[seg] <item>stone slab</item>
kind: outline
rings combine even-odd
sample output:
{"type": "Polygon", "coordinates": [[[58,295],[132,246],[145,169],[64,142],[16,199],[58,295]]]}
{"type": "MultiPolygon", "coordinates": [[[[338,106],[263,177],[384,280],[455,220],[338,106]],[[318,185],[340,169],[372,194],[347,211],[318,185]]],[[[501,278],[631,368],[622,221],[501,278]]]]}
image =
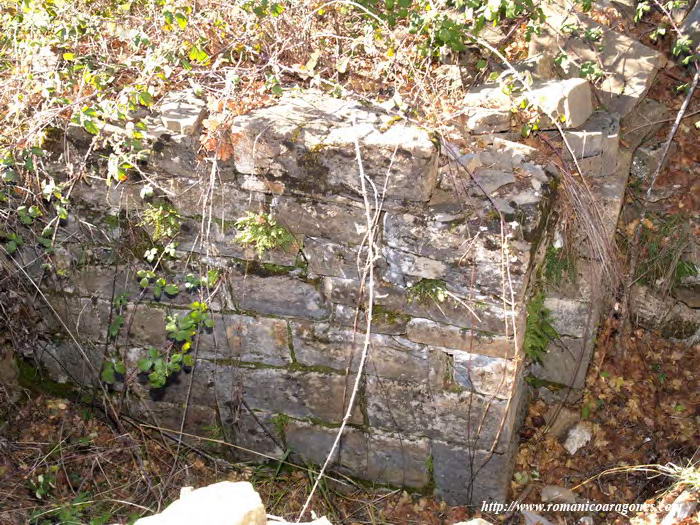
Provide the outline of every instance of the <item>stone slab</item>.
{"type": "Polygon", "coordinates": [[[311,193],[339,192],[356,196],[360,184],[354,142],[360,141],[364,171],[379,188],[387,181],[387,198],[411,201],[427,201],[435,185],[437,174],[437,149],[429,133],[423,129],[402,122],[390,123],[388,118],[353,101],[337,99],[317,92],[283,96],[276,106],[260,109],[234,119],[232,130],[234,138],[234,160],[237,171],[244,174],[271,174],[282,179],[286,185],[309,189],[311,193]],[[385,178],[390,167],[389,180],[385,178]]]}
{"type": "Polygon", "coordinates": [[[292,277],[282,276],[274,276],[265,278],[251,275],[229,279],[230,294],[235,305],[240,310],[293,318],[306,318],[318,320],[328,318],[330,314],[330,309],[324,298],[313,285],[292,277]]]}
{"type": "MultiPolygon", "coordinates": [[[[301,419],[308,418],[325,421],[331,424],[339,424],[345,413],[345,400],[348,395],[352,379],[339,374],[329,374],[307,371],[295,371],[273,368],[241,368],[223,363],[216,367],[215,385],[220,411],[231,410],[226,405],[234,404],[238,394],[243,396],[250,409],[285,414],[301,419]]],[[[354,424],[363,424],[363,416],[358,406],[355,406],[350,422],[354,424]]]]}
{"type": "Polygon", "coordinates": [[[278,366],[283,366],[291,363],[290,342],[287,322],[280,319],[231,314],[215,314],[211,315],[215,323],[212,333],[205,333],[200,336],[199,347],[199,354],[200,358],[224,359],[278,366]]]}

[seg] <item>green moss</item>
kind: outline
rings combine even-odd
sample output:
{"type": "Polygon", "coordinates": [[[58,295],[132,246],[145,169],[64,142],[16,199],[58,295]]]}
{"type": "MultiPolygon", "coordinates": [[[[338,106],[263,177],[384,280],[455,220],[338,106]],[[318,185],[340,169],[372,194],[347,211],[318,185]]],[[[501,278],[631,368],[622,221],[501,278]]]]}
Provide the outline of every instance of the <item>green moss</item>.
{"type": "Polygon", "coordinates": [[[287,367],[290,371],[311,372],[326,374],[332,374],[336,375],[340,374],[344,375],[346,373],[340,370],[325,366],[319,365],[303,365],[297,362],[295,362],[287,367]]]}
{"type": "Polygon", "coordinates": [[[546,388],[553,392],[555,392],[565,388],[565,385],[558,383],[541,379],[536,377],[533,375],[528,375],[525,380],[529,385],[536,389],[542,387],[546,388]]]}
{"type": "Polygon", "coordinates": [[[111,229],[115,229],[121,226],[121,221],[119,215],[116,215],[108,214],[103,217],[103,222],[111,229]]]}
{"type": "Polygon", "coordinates": [[[287,367],[282,366],[278,366],[265,364],[256,362],[249,362],[236,359],[223,358],[221,359],[211,359],[210,361],[218,365],[227,366],[232,366],[240,368],[255,369],[272,369],[283,370],[287,367]]]}
{"type": "Polygon", "coordinates": [[[575,260],[573,256],[565,250],[561,248],[556,248],[553,246],[549,246],[546,252],[542,269],[542,276],[547,284],[558,285],[565,279],[571,281],[575,280],[575,260]]]}
{"type": "Polygon", "coordinates": [[[278,436],[282,439],[283,442],[286,442],[285,436],[286,428],[291,418],[288,415],[279,413],[271,417],[271,422],[274,427],[276,431],[278,436]]]}
{"type": "Polygon", "coordinates": [[[372,309],[373,311],[372,320],[381,323],[394,325],[395,324],[402,324],[408,322],[411,318],[409,315],[388,309],[380,305],[375,304],[372,309]]]}
{"type": "Polygon", "coordinates": [[[70,399],[75,398],[77,392],[75,386],[68,383],[59,383],[48,378],[47,374],[40,368],[23,359],[17,359],[16,362],[19,372],[19,376],[18,381],[21,386],[34,392],[46,394],[54,397],[70,399]]]}

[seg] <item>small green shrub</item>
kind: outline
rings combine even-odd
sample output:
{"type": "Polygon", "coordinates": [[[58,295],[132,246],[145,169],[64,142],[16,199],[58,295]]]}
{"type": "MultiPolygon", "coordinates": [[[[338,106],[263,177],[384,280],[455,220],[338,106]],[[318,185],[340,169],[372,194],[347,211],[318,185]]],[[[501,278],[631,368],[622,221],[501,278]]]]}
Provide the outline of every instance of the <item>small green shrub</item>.
{"type": "Polygon", "coordinates": [[[559,335],[551,324],[549,310],[544,307],[544,294],[540,292],[531,299],[527,307],[526,329],[524,341],[524,349],[526,356],[535,362],[540,362],[547,349],[548,343],[559,335]]]}
{"type": "Polygon", "coordinates": [[[170,205],[166,203],[151,204],[149,203],[143,213],[143,219],[141,225],[149,227],[151,230],[152,241],[157,242],[163,239],[168,239],[173,237],[179,233],[182,219],[178,212],[170,205]]]}
{"type": "Polygon", "coordinates": [[[292,246],[296,244],[296,239],[285,227],[281,225],[269,214],[247,212],[246,216],[240,218],[236,221],[235,225],[239,232],[235,237],[235,241],[245,245],[252,245],[255,249],[259,257],[262,257],[266,251],[278,248],[288,249],[292,246]]]}

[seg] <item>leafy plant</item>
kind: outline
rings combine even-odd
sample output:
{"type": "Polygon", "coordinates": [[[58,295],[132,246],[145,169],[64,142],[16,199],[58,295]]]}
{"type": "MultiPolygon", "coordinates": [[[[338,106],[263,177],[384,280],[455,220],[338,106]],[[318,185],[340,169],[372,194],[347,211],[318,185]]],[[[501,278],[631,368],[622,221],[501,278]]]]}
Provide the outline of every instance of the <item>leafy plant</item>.
{"type": "Polygon", "coordinates": [[[173,238],[180,230],[182,218],[177,211],[170,204],[160,202],[154,205],[149,203],[143,213],[143,219],[141,224],[151,228],[151,236],[154,242],[158,241],[165,238],[173,238]]]}
{"type": "Polygon", "coordinates": [[[234,240],[245,245],[252,245],[255,249],[259,257],[262,257],[266,251],[278,248],[287,249],[296,244],[296,239],[285,227],[281,225],[269,214],[247,212],[246,216],[240,218],[236,221],[235,226],[239,231],[234,240]]]}
{"type": "Polygon", "coordinates": [[[546,352],[549,342],[559,336],[551,323],[550,312],[544,305],[544,294],[539,291],[530,301],[527,306],[526,330],[524,340],[524,349],[526,356],[535,362],[539,362],[546,352]]]}
{"type": "Polygon", "coordinates": [[[195,337],[201,330],[214,327],[214,321],[208,313],[208,307],[202,302],[192,302],[188,313],[178,316],[168,316],[166,328],[169,338],[173,340],[175,344],[169,352],[164,352],[152,347],[148,348],[147,356],[137,361],[139,372],[148,374],[149,384],[154,388],[163,388],[171,375],[180,371],[185,367],[193,367],[196,359],[190,351],[195,337]]]}
{"type": "Polygon", "coordinates": [[[166,385],[168,377],[172,374],[180,371],[183,366],[193,366],[194,362],[193,356],[188,353],[176,352],[168,356],[160,352],[155,347],[149,347],[147,356],[139,360],[137,364],[139,371],[148,375],[149,384],[154,388],[161,388],[166,385]]]}
{"type": "Polygon", "coordinates": [[[35,479],[29,481],[29,484],[35,497],[38,499],[42,500],[51,495],[56,486],[56,472],[58,471],[58,467],[54,465],[50,467],[46,473],[39,474],[35,479]]]}
{"type": "Polygon", "coordinates": [[[444,280],[432,279],[422,279],[408,289],[408,300],[411,302],[421,302],[423,303],[433,301],[439,303],[445,302],[450,296],[444,280]]]}

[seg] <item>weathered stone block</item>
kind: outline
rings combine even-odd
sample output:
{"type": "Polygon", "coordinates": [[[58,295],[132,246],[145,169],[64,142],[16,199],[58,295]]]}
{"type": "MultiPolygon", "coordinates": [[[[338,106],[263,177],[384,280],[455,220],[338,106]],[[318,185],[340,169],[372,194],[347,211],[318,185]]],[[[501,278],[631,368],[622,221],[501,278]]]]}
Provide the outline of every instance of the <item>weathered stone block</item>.
{"type": "MultiPolygon", "coordinates": [[[[176,403],[156,402],[149,400],[131,398],[127,402],[127,411],[133,416],[146,422],[157,425],[165,431],[172,431],[173,437],[179,437],[177,434],[180,430],[185,407],[183,402],[176,403]]],[[[183,432],[203,437],[211,437],[212,430],[218,428],[219,422],[216,410],[213,406],[193,405],[188,406],[183,432]]],[[[183,440],[199,447],[203,446],[201,441],[183,435],[183,440]]]]}
{"type": "Polygon", "coordinates": [[[453,373],[454,381],[459,385],[482,395],[493,396],[503,399],[507,399],[511,397],[515,379],[516,367],[512,360],[485,356],[465,352],[457,351],[452,353],[454,369],[453,373]]]}
{"type": "Polygon", "coordinates": [[[429,319],[414,318],[405,326],[408,339],[420,343],[436,346],[467,351],[474,354],[479,354],[496,357],[512,357],[515,349],[515,342],[512,337],[499,336],[482,332],[477,332],[455,326],[438,323],[429,319]]]}
{"type": "Polygon", "coordinates": [[[527,99],[538,107],[546,115],[552,120],[556,120],[566,128],[577,127],[583,125],[592,113],[593,109],[591,88],[589,82],[582,78],[570,78],[565,80],[556,80],[534,85],[526,95],[527,99]]]}
{"type": "Polygon", "coordinates": [[[288,317],[319,319],[326,319],[330,314],[330,309],[323,297],[313,285],[300,280],[285,276],[276,276],[264,278],[252,275],[237,277],[230,282],[230,290],[232,298],[237,308],[241,310],[288,317]]]}
{"type": "Polygon", "coordinates": [[[199,350],[199,356],[203,358],[226,359],[239,361],[260,363],[268,365],[283,366],[291,363],[290,344],[287,322],[279,319],[230,314],[213,314],[215,324],[211,334],[207,333],[200,335],[199,350]]]}
{"type": "Polygon", "coordinates": [[[182,224],[180,234],[178,238],[178,251],[213,257],[228,257],[274,265],[292,267],[296,264],[299,246],[295,244],[286,247],[279,247],[265,251],[261,256],[252,245],[244,245],[235,239],[239,232],[231,223],[223,224],[219,221],[208,222],[197,219],[185,219],[182,224]]]}
{"type": "Polygon", "coordinates": [[[49,343],[35,350],[34,356],[38,361],[48,372],[51,378],[60,383],[71,383],[77,385],[98,385],[99,375],[103,357],[102,348],[86,342],[81,345],[82,351],[76,347],[73,341],[63,341],[58,343],[49,343]]]}
{"type": "Polygon", "coordinates": [[[483,108],[475,107],[468,107],[463,110],[459,119],[461,125],[465,131],[474,134],[492,133],[510,130],[511,124],[511,115],[510,111],[502,109],[483,108]]]}
{"type": "Polygon", "coordinates": [[[619,143],[619,117],[604,111],[595,111],[583,125],[578,128],[565,131],[565,136],[577,159],[596,156],[603,156],[602,161],[608,169],[607,173],[612,173],[616,168],[619,143]]]}
{"type": "Polygon", "coordinates": [[[128,210],[132,212],[140,210],[145,207],[145,202],[140,196],[141,184],[126,182],[107,186],[103,180],[91,184],[83,182],[75,185],[71,196],[72,200],[78,203],[86,205],[103,213],[107,211],[118,213],[120,211],[124,211],[128,210]]]}
{"type": "MultiPolygon", "coordinates": [[[[222,428],[226,441],[241,448],[233,448],[234,457],[239,461],[266,462],[271,458],[282,459],[284,455],[284,416],[263,411],[257,410],[250,412],[244,407],[225,406],[220,412],[222,428]]],[[[220,411],[223,406],[219,403],[220,411]]]]}
{"type": "MultiPolygon", "coordinates": [[[[350,330],[336,328],[324,323],[300,323],[294,322],[292,328],[295,357],[300,364],[308,366],[325,366],[341,371],[350,370],[357,371],[364,346],[365,336],[363,330],[355,333],[350,330]]],[[[371,334],[366,369],[369,375],[420,383],[428,381],[432,368],[430,353],[427,348],[400,337],[377,334],[371,334]]]]}
{"type": "Polygon", "coordinates": [[[346,206],[287,197],[278,197],[273,201],[272,209],[276,219],[288,228],[292,233],[312,237],[322,237],[330,240],[335,243],[358,244],[362,241],[366,233],[366,221],[364,209],[358,207],[346,206]]]}
{"type": "MultiPolygon", "coordinates": [[[[205,170],[206,166],[198,161],[196,154],[200,144],[189,136],[177,135],[162,135],[152,148],[153,153],[148,160],[149,166],[160,174],[167,175],[167,178],[178,177],[194,177],[205,170]]],[[[182,196],[186,196],[185,192],[176,192],[170,195],[171,199],[176,201],[182,196]]]]}
{"type": "MultiPolygon", "coordinates": [[[[49,295],[47,297],[51,305],[58,315],[68,328],[79,341],[102,341],[106,340],[110,316],[110,304],[104,301],[73,297],[65,295],[61,296],[49,295]]],[[[55,321],[55,326],[61,329],[64,328],[55,321]]]]}
{"type": "Polygon", "coordinates": [[[385,220],[385,236],[388,247],[384,251],[390,270],[394,273],[429,279],[442,279],[464,290],[476,289],[483,293],[502,294],[504,281],[513,286],[517,298],[522,293],[530,263],[530,243],[510,238],[504,250],[499,238],[468,223],[454,225],[437,221],[430,221],[407,214],[397,215],[387,214],[385,220]]]}
{"type": "Polygon", "coordinates": [[[368,444],[368,456],[366,472],[367,478],[371,480],[396,486],[404,486],[418,488],[424,487],[433,480],[430,479],[429,462],[430,452],[429,441],[424,439],[400,439],[374,431],[369,437],[368,444]]]}
{"type": "MultiPolygon", "coordinates": [[[[586,329],[590,322],[590,318],[592,310],[592,306],[590,302],[580,301],[551,297],[547,297],[544,302],[544,306],[549,312],[550,322],[560,336],[568,336],[576,338],[583,338],[586,334],[586,329]]],[[[587,334],[591,336],[594,334],[587,334]]]]}
{"type": "MultiPolygon", "coordinates": [[[[285,369],[263,368],[241,368],[225,364],[216,367],[215,382],[218,402],[222,412],[230,409],[230,405],[236,403],[232,392],[240,392],[250,408],[289,415],[298,418],[314,418],[338,424],[343,418],[346,407],[346,398],[349,394],[353,379],[340,374],[325,374],[308,371],[290,371],[285,369]]],[[[353,424],[363,424],[363,418],[359,407],[355,405],[351,419],[353,424]]]]}
{"type": "Polygon", "coordinates": [[[355,279],[359,278],[358,264],[362,264],[362,259],[358,260],[358,251],[320,238],[306,237],[304,243],[303,252],[308,263],[310,272],[317,275],[355,279]]]}
{"type": "Polygon", "coordinates": [[[278,105],[257,110],[236,118],[232,129],[234,136],[234,158],[236,169],[243,174],[270,174],[284,178],[285,184],[308,189],[310,193],[337,192],[357,196],[355,189],[360,183],[354,146],[356,140],[360,142],[365,172],[379,187],[383,186],[390,164],[391,170],[387,184],[387,196],[391,199],[414,201],[427,201],[436,182],[437,170],[437,149],[426,130],[402,122],[382,127],[382,116],[351,101],[337,99],[318,93],[310,93],[283,97],[278,105]],[[392,164],[392,156],[395,149],[397,153],[392,164]]]}
{"type": "Polygon", "coordinates": [[[162,308],[144,304],[135,305],[129,304],[126,309],[124,326],[121,331],[118,340],[120,344],[127,345],[141,344],[155,346],[160,346],[166,343],[167,335],[165,330],[166,320],[166,311],[162,308]]]}
{"type": "Polygon", "coordinates": [[[84,297],[98,297],[102,299],[109,300],[123,293],[132,296],[138,295],[140,289],[134,272],[115,267],[94,266],[83,266],[75,270],[72,276],[65,283],[64,291],[71,292],[84,297]],[[69,289],[71,285],[73,290],[69,289]]]}
{"type": "MultiPolygon", "coordinates": [[[[395,312],[405,313],[411,316],[430,319],[440,323],[492,333],[496,335],[512,334],[511,326],[513,316],[520,320],[520,314],[504,309],[502,303],[498,303],[491,297],[471,292],[469,297],[463,300],[463,304],[451,299],[439,302],[431,298],[411,298],[404,288],[386,283],[381,283],[376,290],[375,303],[395,312]],[[472,312],[463,305],[465,304],[471,308],[472,312]]],[[[326,278],[324,282],[324,289],[326,294],[332,301],[353,306],[356,302],[360,282],[349,279],[326,278]]]]}
{"type": "MultiPolygon", "coordinates": [[[[215,364],[204,360],[198,359],[194,366],[187,370],[183,370],[170,375],[164,388],[154,389],[145,381],[141,384],[133,385],[134,392],[144,398],[153,401],[176,404],[184,404],[186,400],[190,403],[211,408],[216,406],[216,398],[214,384],[215,364]]],[[[130,349],[129,354],[129,364],[136,370],[136,362],[147,354],[145,349],[130,349]]]]}
{"type": "MultiPolygon", "coordinates": [[[[572,78],[563,80],[554,80],[534,83],[528,91],[523,92],[522,96],[541,110],[546,116],[557,120],[564,127],[576,127],[582,125],[593,111],[590,86],[586,80],[581,78],[572,78]]],[[[463,102],[466,106],[475,106],[508,109],[521,95],[512,98],[503,92],[500,87],[482,87],[468,92],[463,102]]]]}
{"type": "Polygon", "coordinates": [[[343,437],[340,457],[342,465],[357,473],[364,479],[384,484],[417,488],[425,487],[431,480],[428,466],[430,453],[429,441],[424,439],[411,439],[404,436],[397,437],[375,431],[368,433],[353,431],[343,437]]]}
{"type": "Polygon", "coordinates": [[[206,112],[206,103],[202,100],[198,98],[190,91],[172,92],[167,94],[160,102],[160,112],[162,122],[165,128],[177,134],[181,134],[186,135],[193,134],[200,124],[206,112]]]}
{"type": "Polygon", "coordinates": [[[585,385],[585,377],[593,350],[593,343],[592,336],[587,340],[563,336],[552,342],[548,345],[546,353],[541,357],[541,362],[533,363],[531,370],[533,375],[543,380],[580,389],[585,385]]]}
{"type": "MultiPolygon", "coordinates": [[[[285,439],[287,448],[291,451],[296,460],[300,460],[305,463],[312,463],[318,465],[323,465],[330,452],[338,431],[337,428],[324,427],[297,420],[291,419],[285,424],[285,439]]],[[[337,469],[340,458],[340,454],[341,448],[337,448],[334,453],[330,465],[337,469]]],[[[353,428],[347,428],[345,432],[348,434],[356,432],[353,428]]],[[[341,443],[345,441],[345,437],[341,439],[341,443]]]]}
{"type": "Polygon", "coordinates": [[[482,501],[493,501],[502,502],[507,501],[509,485],[513,470],[513,463],[512,452],[501,454],[492,453],[482,450],[475,450],[461,447],[438,441],[432,441],[431,450],[437,494],[449,504],[454,505],[461,505],[467,503],[479,506],[482,501]],[[454,468],[458,464],[462,468],[454,468]]]}
{"type": "Polygon", "coordinates": [[[261,193],[245,191],[235,182],[217,182],[211,187],[211,180],[195,178],[195,173],[188,173],[188,176],[170,177],[162,181],[166,188],[174,195],[172,199],[175,207],[181,215],[191,217],[205,217],[205,226],[210,216],[213,221],[234,221],[245,216],[247,212],[258,213],[267,211],[267,197],[261,193]]]}
{"type": "Polygon", "coordinates": [[[484,397],[468,392],[451,392],[431,391],[426,385],[410,384],[369,376],[366,387],[367,413],[370,427],[414,437],[471,443],[480,448],[490,448],[499,434],[496,450],[502,450],[511,438],[514,430],[510,424],[514,416],[508,408],[507,402],[490,396],[484,397]]]}

